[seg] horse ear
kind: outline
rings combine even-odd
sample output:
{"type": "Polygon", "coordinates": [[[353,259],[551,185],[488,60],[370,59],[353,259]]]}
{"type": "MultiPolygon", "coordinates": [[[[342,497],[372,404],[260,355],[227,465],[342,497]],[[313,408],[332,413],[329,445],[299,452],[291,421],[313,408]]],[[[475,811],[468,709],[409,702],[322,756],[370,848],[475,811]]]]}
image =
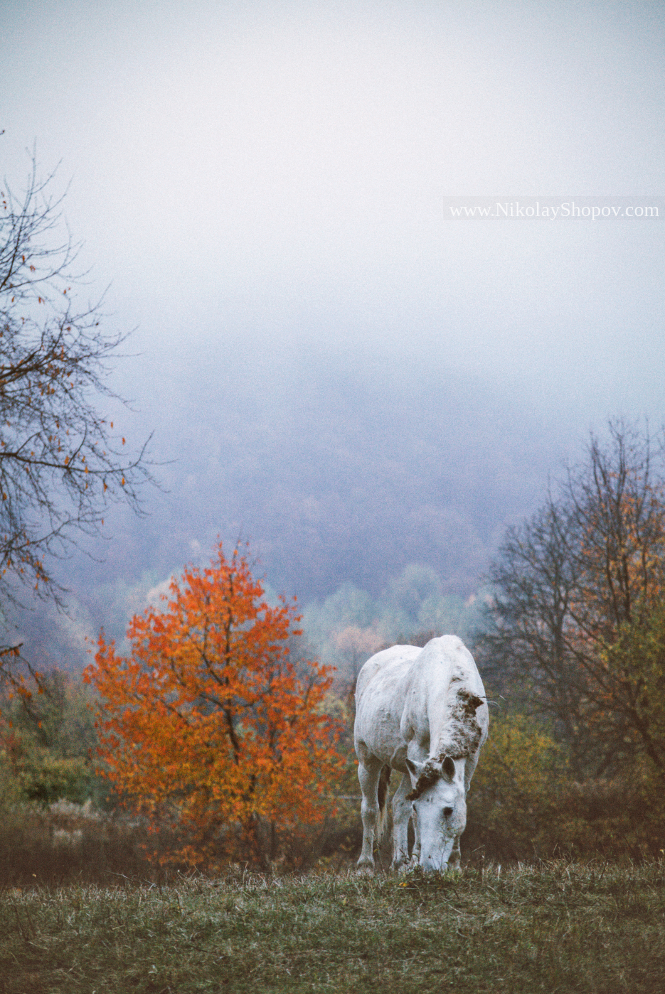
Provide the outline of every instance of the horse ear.
{"type": "Polygon", "coordinates": [[[405,763],[410,776],[413,788],[415,787],[422,772],[425,764],[410,760],[407,756],[405,763]]]}
{"type": "Polygon", "coordinates": [[[455,775],[456,770],[454,761],[450,756],[446,756],[443,762],[442,767],[442,774],[447,780],[452,781],[455,775]]]}

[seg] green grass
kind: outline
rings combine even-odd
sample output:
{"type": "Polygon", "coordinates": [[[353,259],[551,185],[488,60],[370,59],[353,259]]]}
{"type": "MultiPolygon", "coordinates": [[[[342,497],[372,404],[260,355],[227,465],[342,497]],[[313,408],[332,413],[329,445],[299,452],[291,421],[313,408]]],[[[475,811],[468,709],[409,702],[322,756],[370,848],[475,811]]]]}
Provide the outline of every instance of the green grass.
{"type": "Polygon", "coordinates": [[[163,887],[128,884],[114,888],[84,887],[5,889],[0,896],[0,990],[5,994],[165,992],[375,992],[404,994],[422,991],[489,992],[611,994],[665,991],[665,865],[657,863],[626,867],[558,862],[535,867],[495,868],[432,879],[386,876],[369,879],[349,875],[272,879],[254,875],[224,882],[195,878],[163,887]]]}

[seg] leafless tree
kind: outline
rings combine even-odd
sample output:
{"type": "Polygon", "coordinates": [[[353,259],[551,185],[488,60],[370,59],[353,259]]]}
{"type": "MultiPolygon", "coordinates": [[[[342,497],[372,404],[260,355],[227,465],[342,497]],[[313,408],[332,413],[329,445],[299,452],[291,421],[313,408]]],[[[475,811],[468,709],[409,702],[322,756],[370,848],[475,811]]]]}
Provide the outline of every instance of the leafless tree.
{"type": "MultiPolygon", "coordinates": [[[[123,501],[139,512],[141,486],[152,481],[146,443],[132,454],[104,412],[104,401],[120,400],[105,381],[125,335],[103,330],[101,304],[78,304],[84,275],[75,270],[79,247],[73,243],[62,221],[63,196],[53,196],[54,173],[40,181],[34,157],[24,192],[17,198],[6,182],[0,197],[0,605],[21,603],[27,589],[34,596],[61,601],[62,589],[50,571],[53,560],[66,554],[83,536],[98,534],[109,502],[123,501]]],[[[14,646],[0,647],[0,669],[15,657],[14,646]]]]}
{"type": "Polygon", "coordinates": [[[494,597],[486,612],[484,627],[477,644],[490,680],[502,692],[511,691],[524,707],[554,719],[563,737],[571,744],[575,772],[600,774],[618,767],[643,749],[665,773],[665,756],[653,739],[653,729],[661,724],[660,706],[654,694],[654,663],[651,657],[650,674],[636,660],[635,645],[644,644],[665,593],[665,501],[662,448],[636,426],[621,421],[610,421],[607,445],[592,436],[585,461],[572,469],[536,515],[520,527],[510,529],[489,572],[494,597]]]}

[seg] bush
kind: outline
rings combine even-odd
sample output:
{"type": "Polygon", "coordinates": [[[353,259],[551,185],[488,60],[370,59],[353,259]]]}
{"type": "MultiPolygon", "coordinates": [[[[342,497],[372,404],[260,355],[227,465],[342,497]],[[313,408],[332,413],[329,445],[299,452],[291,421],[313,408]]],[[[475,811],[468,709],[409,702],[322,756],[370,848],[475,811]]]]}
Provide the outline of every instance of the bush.
{"type": "Polygon", "coordinates": [[[147,833],[144,825],[124,819],[98,814],[89,802],[83,805],[61,801],[46,807],[24,804],[4,808],[0,813],[0,886],[23,886],[36,884],[54,886],[72,882],[109,884],[124,878],[143,880],[163,879],[163,874],[148,861],[145,852],[147,833]]]}
{"type": "Polygon", "coordinates": [[[27,752],[15,766],[15,778],[20,798],[45,807],[61,799],[81,804],[87,800],[91,792],[94,776],[88,762],[78,758],[63,758],[55,756],[45,749],[35,749],[27,752]]]}
{"type": "Polygon", "coordinates": [[[52,670],[24,693],[4,696],[0,701],[0,803],[33,802],[43,807],[61,799],[81,803],[92,797],[100,804],[102,792],[107,795],[108,789],[94,771],[90,754],[97,740],[91,708],[92,694],[82,681],[58,670],[52,670]]]}
{"type": "Polygon", "coordinates": [[[463,840],[467,857],[474,854],[501,861],[527,860],[562,855],[586,859],[594,856],[642,858],[648,855],[658,856],[665,844],[665,808],[658,786],[643,767],[635,766],[630,781],[597,779],[577,782],[572,779],[566,747],[556,742],[543,723],[520,714],[496,717],[491,724],[489,740],[484,747],[469,795],[468,827],[463,840]]]}

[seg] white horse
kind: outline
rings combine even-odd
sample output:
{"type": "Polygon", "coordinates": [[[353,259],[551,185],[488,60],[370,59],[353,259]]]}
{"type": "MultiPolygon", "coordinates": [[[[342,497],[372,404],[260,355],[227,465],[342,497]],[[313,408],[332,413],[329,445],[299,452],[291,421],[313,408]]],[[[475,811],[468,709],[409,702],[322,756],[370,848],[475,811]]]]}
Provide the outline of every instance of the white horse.
{"type": "Polygon", "coordinates": [[[408,827],[411,816],[414,821],[415,842],[412,859],[427,873],[460,866],[460,837],[466,825],[466,794],[488,731],[488,710],[484,688],[472,656],[458,637],[448,635],[430,640],[424,648],[400,645],[381,651],[367,661],[358,676],[356,692],[355,748],[359,763],[358,773],[362,794],[363,845],[358,867],[371,871],[374,867],[373,848],[375,835],[382,835],[386,820],[386,795],[392,768],[404,774],[393,799],[394,830],[393,869],[408,861],[408,827]]]}

